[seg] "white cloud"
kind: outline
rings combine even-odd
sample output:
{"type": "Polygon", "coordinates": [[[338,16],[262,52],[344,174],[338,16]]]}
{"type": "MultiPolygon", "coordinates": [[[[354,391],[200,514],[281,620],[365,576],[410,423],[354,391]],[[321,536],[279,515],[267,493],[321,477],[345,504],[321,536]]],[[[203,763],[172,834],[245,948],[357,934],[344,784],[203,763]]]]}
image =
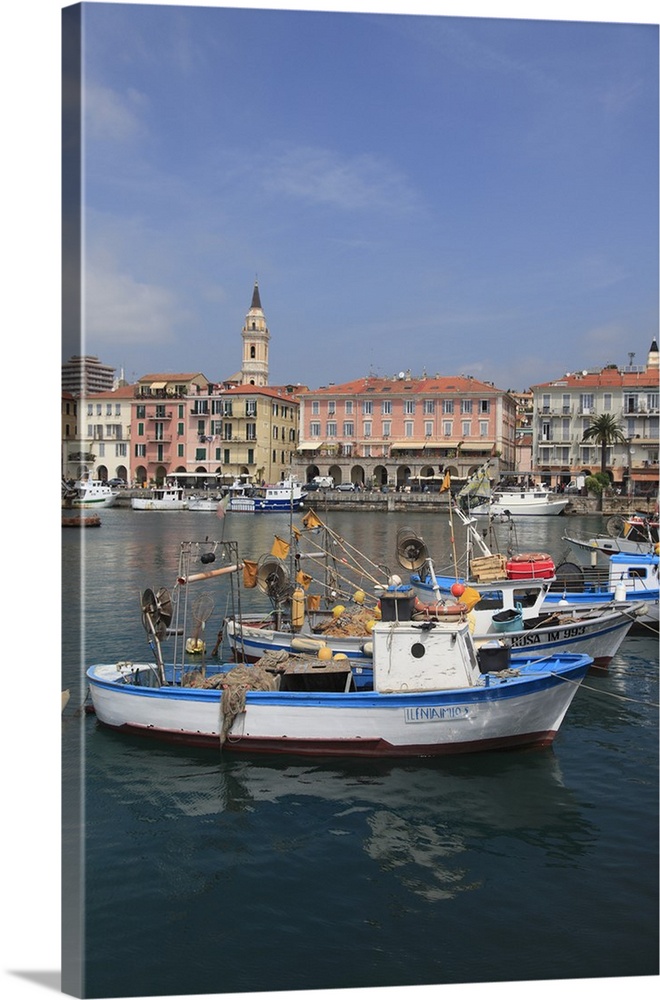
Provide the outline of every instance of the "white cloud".
{"type": "Polygon", "coordinates": [[[174,341],[174,325],[183,315],[171,290],[157,285],[138,282],[128,275],[92,267],[86,270],[84,278],[83,327],[85,340],[97,345],[116,344],[162,345],[174,341]]]}
{"type": "Polygon", "coordinates": [[[143,131],[143,126],[138,113],[142,111],[146,103],[145,96],[132,88],[121,94],[111,88],[89,83],[84,88],[84,118],[87,138],[125,142],[143,131]]]}
{"type": "Polygon", "coordinates": [[[415,206],[416,198],[405,177],[388,163],[370,154],[360,154],[350,157],[342,157],[337,153],[326,149],[303,147],[287,151],[269,160],[264,185],[275,191],[308,202],[328,205],[348,211],[361,210],[395,211],[408,210],[415,206]]]}

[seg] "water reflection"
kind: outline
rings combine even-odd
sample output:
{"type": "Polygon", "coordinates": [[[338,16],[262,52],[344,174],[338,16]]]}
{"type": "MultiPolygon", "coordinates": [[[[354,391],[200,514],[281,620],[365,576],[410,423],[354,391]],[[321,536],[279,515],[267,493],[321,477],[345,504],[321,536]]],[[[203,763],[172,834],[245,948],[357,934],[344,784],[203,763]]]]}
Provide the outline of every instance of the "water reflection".
{"type": "Polygon", "coordinates": [[[222,838],[223,865],[240,854],[255,861],[263,847],[261,830],[271,830],[270,850],[292,858],[312,850],[311,841],[314,829],[313,857],[340,848],[345,863],[356,864],[356,850],[371,861],[385,877],[394,877],[406,891],[432,904],[484,887],[476,856],[499,855],[503,836],[510,856],[533,849],[573,865],[593,840],[594,831],[587,813],[564,783],[558,761],[552,750],[534,753],[486,755],[472,758],[399,765],[377,762],[318,763],[222,757],[208,751],[183,752],[98,730],[94,740],[89,779],[95,795],[113,800],[131,815],[121,823],[126,828],[148,816],[157,817],[160,843],[165,844],[171,835],[180,840],[179,818],[214,820],[211,825],[222,838]]]}

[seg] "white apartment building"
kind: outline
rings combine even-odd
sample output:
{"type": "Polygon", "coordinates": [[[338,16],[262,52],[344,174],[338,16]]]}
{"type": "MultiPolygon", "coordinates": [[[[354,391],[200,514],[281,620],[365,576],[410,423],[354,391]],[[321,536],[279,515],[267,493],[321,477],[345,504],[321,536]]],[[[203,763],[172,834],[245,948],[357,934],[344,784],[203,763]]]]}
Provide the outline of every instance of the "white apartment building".
{"type": "Polygon", "coordinates": [[[615,444],[607,448],[607,466],[616,487],[629,494],[657,493],[659,464],[659,365],[658,344],[653,340],[645,366],[632,365],[633,354],[628,365],[623,367],[611,364],[604,367],[568,373],[552,381],[533,386],[533,473],[551,485],[565,483],[579,474],[590,475],[600,471],[601,449],[597,443],[583,441],[584,433],[594,418],[603,414],[612,414],[625,435],[625,442],[615,444]]]}

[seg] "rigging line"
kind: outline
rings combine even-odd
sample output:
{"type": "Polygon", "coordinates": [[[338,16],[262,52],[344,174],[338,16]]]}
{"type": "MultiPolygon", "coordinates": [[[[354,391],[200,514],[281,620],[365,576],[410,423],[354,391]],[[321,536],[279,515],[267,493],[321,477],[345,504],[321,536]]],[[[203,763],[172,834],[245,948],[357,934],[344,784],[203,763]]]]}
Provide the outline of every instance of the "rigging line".
{"type": "Polygon", "coordinates": [[[644,701],[597,688],[589,685],[581,681],[575,681],[570,678],[564,677],[552,671],[550,673],[556,678],[596,694],[607,696],[619,700],[643,706],[656,708],[660,707],[660,703],[654,702],[644,701]]]}
{"type": "MultiPolygon", "coordinates": [[[[335,532],[327,525],[323,523],[321,524],[329,536],[331,537],[345,549],[350,549],[357,554],[371,566],[375,569],[380,571],[380,567],[370,559],[366,554],[362,552],[335,532]]],[[[361,563],[357,563],[358,566],[365,575],[368,575],[367,571],[361,567],[361,563]]],[[[375,578],[373,582],[379,582],[375,578]]]]}
{"type": "MultiPolygon", "coordinates": [[[[343,563],[355,572],[375,585],[381,582],[377,578],[372,576],[369,572],[352,557],[352,561],[343,563]]],[[[338,560],[337,554],[327,549],[322,549],[318,555],[323,555],[332,560],[336,564],[338,560]]],[[[316,554],[310,553],[301,553],[301,556],[309,558],[316,554]]],[[[332,536],[336,538],[337,543],[341,546],[342,540],[339,536],[332,536]]],[[[375,565],[366,557],[365,557],[371,565],[375,565]]]]}

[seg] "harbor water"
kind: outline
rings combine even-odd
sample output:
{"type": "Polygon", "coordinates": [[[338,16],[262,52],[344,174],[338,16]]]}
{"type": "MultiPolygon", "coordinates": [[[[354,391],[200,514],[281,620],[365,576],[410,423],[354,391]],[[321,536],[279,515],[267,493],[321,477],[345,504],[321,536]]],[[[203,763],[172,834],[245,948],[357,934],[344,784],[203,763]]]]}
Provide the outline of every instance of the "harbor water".
{"type": "MultiPolygon", "coordinates": [[[[402,762],[315,760],[184,749],[103,730],[89,711],[84,669],[92,663],[152,659],[140,613],[140,593],[174,585],[182,540],[235,539],[241,556],[253,560],[270,551],[274,533],[286,538],[288,516],[113,510],[101,510],[101,528],[62,531],[63,611],[63,686],[72,692],[62,718],[64,802],[75,800],[81,782],[84,877],[83,938],[84,996],[98,998],[654,976],[658,970],[658,645],[652,633],[627,637],[606,674],[589,674],[577,694],[552,748],[491,753],[402,762]]],[[[395,556],[397,529],[407,525],[423,536],[439,571],[450,571],[452,547],[464,545],[464,533],[443,514],[331,511],[326,518],[331,529],[375,562],[403,575],[395,556]]],[[[603,519],[592,516],[521,519],[516,526],[519,550],[550,552],[557,563],[570,552],[562,534],[602,532],[603,519]]],[[[226,608],[227,584],[214,588],[214,610],[206,626],[209,646],[214,644],[226,608]]],[[[63,851],[76,850],[76,816],[64,816],[63,851]]],[[[260,591],[243,591],[243,610],[268,604],[260,591]]]]}

